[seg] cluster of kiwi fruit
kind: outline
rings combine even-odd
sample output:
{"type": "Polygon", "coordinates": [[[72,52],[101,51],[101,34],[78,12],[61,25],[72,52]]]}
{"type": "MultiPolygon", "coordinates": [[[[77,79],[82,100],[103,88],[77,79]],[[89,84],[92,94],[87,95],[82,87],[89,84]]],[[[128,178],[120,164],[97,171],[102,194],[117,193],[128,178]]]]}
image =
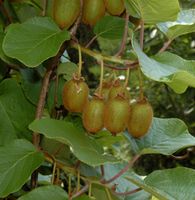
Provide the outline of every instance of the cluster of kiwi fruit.
{"type": "Polygon", "coordinates": [[[73,76],[73,78],[65,83],[63,91],[63,102],[64,106],[68,111],[73,112],[78,112],[82,113],[82,120],[84,128],[90,133],[94,134],[101,130],[105,128],[113,134],[111,135],[115,135],[122,132],[126,129],[128,129],[129,134],[136,138],[140,138],[146,134],[151,125],[153,114],[153,110],[150,104],[145,97],[133,103],[130,103],[130,94],[126,87],[122,85],[119,79],[106,81],[103,82],[102,86],[97,88],[92,98],[89,98],[89,88],[83,78],[78,78],[77,76],[73,76]]]}
{"type": "MultiPolygon", "coordinates": [[[[96,24],[98,20],[99,20],[105,15],[106,11],[110,14],[113,15],[121,15],[125,9],[124,4],[124,0],[83,0],[82,18],[82,22],[88,25],[92,26],[96,24]]],[[[55,21],[59,26],[59,27],[63,29],[64,28],[68,29],[75,21],[78,17],[81,11],[81,7],[80,0],[54,0],[53,5],[53,17],[55,21]]]]}

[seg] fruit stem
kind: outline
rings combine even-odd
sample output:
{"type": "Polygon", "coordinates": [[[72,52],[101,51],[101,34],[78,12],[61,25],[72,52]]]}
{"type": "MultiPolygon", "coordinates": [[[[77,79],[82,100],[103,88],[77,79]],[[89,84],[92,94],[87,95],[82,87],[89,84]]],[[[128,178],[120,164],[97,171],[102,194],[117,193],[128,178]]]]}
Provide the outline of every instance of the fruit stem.
{"type": "Polygon", "coordinates": [[[79,62],[78,66],[79,64],[78,73],[78,77],[80,80],[81,76],[82,64],[82,57],[81,48],[79,44],[78,43],[78,48],[79,58],[79,62]]]}
{"type": "Polygon", "coordinates": [[[124,88],[126,88],[128,84],[129,80],[130,70],[129,67],[126,71],[126,77],[124,85],[124,88]]]}
{"type": "Polygon", "coordinates": [[[100,82],[99,96],[101,97],[102,95],[103,79],[104,73],[104,63],[103,58],[100,62],[101,69],[100,82]]]}
{"type": "Polygon", "coordinates": [[[141,68],[139,65],[138,72],[139,83],[140,95],[139,99],[141,102],[144,98],[143,85],[143,81],[141,72],[141,68]]]}

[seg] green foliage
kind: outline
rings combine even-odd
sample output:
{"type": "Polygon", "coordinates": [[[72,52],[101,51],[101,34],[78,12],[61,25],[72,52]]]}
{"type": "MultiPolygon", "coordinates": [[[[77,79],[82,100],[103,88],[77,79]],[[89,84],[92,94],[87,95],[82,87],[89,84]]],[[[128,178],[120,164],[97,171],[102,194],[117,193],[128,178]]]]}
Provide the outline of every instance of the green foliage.
{"type": "MultiPolygon", "coordinates": [[[[47,7],[39,1],[11,0],[0,1],[0,198],[26,200],[32,199],[49,200],[75,199],[82,200],[96,199],[109,200],[151,200],[155,198],[161,200],[194,200],[195,174],[193,167],[194,158],[190,160],[192,164],[184,168],[176,159],[185,160],[194,157],[195,138],[190,133],[194,128],[194,99],[195,77],[194,42],[195,18],[194,1],[190,2],[174,0],[124,0],[126,10],[130,16],[129,21],[125,21],[125,12],[118,16],[112,16],[107,13],[92,27],[85,24],[77,18],[74,24],[68,29],[60,29],[52,18],[52,0],[48,1],[47,7]],[[102,84],[102,78],[111,83],[117,78],[122,78],[126,75],[126,80],[120,84],[128,86],[132,103],[139,96],[138,100],[145,96],[152,105],[155,116],[148,132],[145,136],[138,139],[133,138],[126,130],[114,136],[105,128],[93,135],[85,130],[82,123],[82,113],[70,113],[63,107],[62,94],[64,84],[73,78],[77,93],[81,92],[78,83],[84,79],[89,86],[91,95],[102,84]],[[140,169],[135,169],[144,155],[146,159],[149,154],[153,156],[161,155],[168,159],[174,159],[177,167],[172,169],[154,170],[156,166],[149,164],[151,173],[142,178],[138,173],[140,169]],[[128,79],[127,67],[130,69],[130,78],[128,79]],[[141,40],[139,45],[137,38],[141,40]],[[170,47],[166,46],[169,41],[170,47]],[[144,45],[142,49],[142,38],[144,45]],[[98,68],[101,63],[101,70],[98,68]]],[[[129,109],[131,102],[125,101],[129,109]]],[[[88,101],[92,98],[89,94],[88,101]]]]}

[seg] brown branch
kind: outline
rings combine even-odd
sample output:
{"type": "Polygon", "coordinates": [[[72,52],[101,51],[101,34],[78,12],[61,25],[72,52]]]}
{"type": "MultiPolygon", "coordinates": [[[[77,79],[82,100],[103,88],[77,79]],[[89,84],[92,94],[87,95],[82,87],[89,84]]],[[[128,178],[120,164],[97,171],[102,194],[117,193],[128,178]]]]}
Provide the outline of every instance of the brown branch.
{"type": "MultiPolygon", "coordinates": [[[[35,119],[41,119],[43,112],[45,104],[46,98],[47,93],[49,86],[50,77],[54,69],[55,69],[59,62],[59,60],[65,49],[65,42],[61,47],[57,55],[52,59],[50,67],[47,70],[43,79],[41,91],[39,96],[39,100],[37,106],[36,112],[35,119]]],[[[34,146],[38,149],[39,149],[40,138],[40,134],[35,132],[33,134],[32,141],[34,146]]],[[[38,176],[38,172],[37,170],[32,174],[31,179],[31,188],[35,188],[37,185],[38,176]]]]}
{"type": "Polygon", "coordinates": [[[130,161],[129,162],[124,168],[111,178],[108,180],[104,180],[106,179],[99,181],[103,184],[108,184],[114,181],[121,176],[126,172],[127,172],[129,168],[133,166],[133,165],[140,156],[141,155],[137,155],[130,161]]]}
{"type": "Polygon", "coordinates": [[[114,55],[117,56],[121,56],[124,52],[127,40],[128,32],[128,25],[129,19],[129,15],[126,11],[125,23],[123,36],[119,51],[114,55]]]}
{"type": "Polygon", "coordinates": [[[144,22],[142,19],[140,25],[141,25],[140,34],[140,46],[143,51],[144,43],[144,22]]]}
{"type": "Polygon", "coordinates": [[[138,192],[142,190],[142,188],[137,188],[135,189],[130,191],[124,192],[117,192],[113,190],[111,190],[114,195],[121,196],[126,196],[131,195],[138,192]]]}
{"type": "Polygon", "coordinates": [[[126,67],[117,67],[113,65],[105,63],[104,66],[113,70],[117,70],[118,71],[122,70],[135,69],[138,67],[139,62],[137,61],[133,62],[135,63],[127,64],[126,67]]]}
{"type": "Polygon", "coordinates": [[[2,0],[0,2],[0,4],[2,12],[8,20],[8,21],[10,25],[13,21],[13,18],[12,17],[7,10],[4,5],[2,0]]]}
{"type": "Polygon", "coordinates": [[[166,49],[167,51],[167,49],[170,45],[172,41],[170,38],[168,41],[164,43],[163,47],[160,49],[158,53],[161,53],[165,51],[166,49]]]}
{"type": "Polygon", "coordinates": [[[83,4],[83,0],[80,0],[80,12],[79,16],[76,21],[73,27],[71,28],[70,33],[74,38],[74,34],[75,35],[77,30],[82,18],[83,4]]]}

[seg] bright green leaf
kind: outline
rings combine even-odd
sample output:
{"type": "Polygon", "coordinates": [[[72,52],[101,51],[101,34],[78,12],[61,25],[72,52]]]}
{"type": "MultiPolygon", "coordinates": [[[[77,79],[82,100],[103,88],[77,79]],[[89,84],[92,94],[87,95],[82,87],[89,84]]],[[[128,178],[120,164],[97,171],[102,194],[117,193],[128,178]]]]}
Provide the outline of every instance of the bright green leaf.
{"type": "Polygon", "coordinates": [[[195,9],[191,9],[189,10],[182,10],[179,14],[177,20],[173,22],[170,22],[160,23],[157,25],[160,30],[165,34],[168,35],[166,36],[172,40],[177,37],[182,35],[190,33],[195,32],[195,9]]]}
{"type": "Polygon", "coordinates": [[[133,149],[138,153],[145,154],[159,154],[170,155],[181,149],[191,146],[195,146],[195,137],[194,137],[188,133],[187,127],[184,122],[178,119],[167,119],[153,118],[153,122],[151,127],[146,136],[143,137],[139,139],[135,139],[131,137],[130,141],[133,149]]]}
{"type": "Polygon", "coordinates": [[[66,192],[61,188],[57,186],[52,185],[50,186],[46,186],[40,187],[36,189],[33,190],[27,194],[23,196],[22,196],[17,200],[55,200],[68,200],[68,196],[66,192]]]}
{"type": "MultiPolygon", "coordinates": [[[[105,16],[99,21],[97,23],[94,28],[94,32],[98,37],[101,36],[103,38],[111,40],[121,39],[123,36],[124,28],[125,24],[125,20],[121,18],[113,16],[105,16]]],[[[131,24],[128,25],[132,26],[131,24]]]]}
{"type": "Polygon", "coordinates": [[[141,68],[142,72],[149,78],[156,81],[163,82],[167,84],[177,93],[181,93],[185,92],[188,86],[195,87],[195,61],[187,60],[185,60],[178,56],[174,54],[167,52],[165,52],[161,54],[159,54],[152,58],[148,57],[141,49],[139,45],[135,39],[134,39],[132,43],[134,49],[137,54],[141,68]]]}
{"type": "Polygon", "coordinates": [[[28,67],[35,67],[39,65],[44,61],[51,57],[55,56],[59,50],[63,42],[70,39],[70,36],[67,30],[60,30],[54,22],[50,18],[44,17],[34,17],[21,24],[12,24],[8,27],[3,43],[3,49],[6,55],[10,57],[18,60],[28,67]]]}
{"type": "Polygon", "coordinates": [[[171,197],[167,200],[176,200],[174,199],[181,200],[194,200],[195,198],[195,189],[194,191],[195,185],[195,170],[187,168],[181,167],[180,167],[173,169],[159,170],[154,172],[147,176],[144,182],[148,185],[156,190],[162,191],[168,194],[171,197]]]}
{"type": "Polygon", "coordinates": [[[44,159],[42,153],[38,152],[30,142],[23,140],[15,140],[11,143],[8,143],[6,146],[0,147],[0,161],[1,159],[0,166],[0,197],[5,197],[11,193],[18,191],[24,184],[28,179],[33,171],[39,167],[43,161],[44,159]]]}
{"type": "Polygon", "coordinates": [[[92,138],[91,140],[89,136],[87,136],[85,132],[80,129],[76,128],[73,124],[69,122],[51,119],[43,119],[39,120],[36,120],[32,123],[29,125],[30,129],[36,132],[42,133],[42,134],[51,139],[54,139],[62,143],[69,144],[72,148],[72,150],[75,156],[80,160],[89,165],[93,166],[97,166],[105,163],[116,162],[118,161],[113,157],[108,155],[103,155],[103,150],[92,138]]]}
{"type": "Polygon", "coordinates": [[[0,145],[5,144],[10,141],[18,137],[24,137],[30,139],[31,137],[30,131],[28,130],[28,126],[30,122],[34,119],[35,107],[27,101],[18,83],[13,79],[7,79],[0,83],[0,138],[0,145]]]}
{"type": "Polygon", "coordinates": [[[125,0],[125,4],[127,9],[130,14],[133,13],[134,16],[138,16],[143,19],[145,23],[150,24],[154,24],[162,22],[171,21],[172,21],[176,20],[178,12],[180,11],[180,8],[178,0],[165,0],[161,1],[157,0],[125,0]]]}

